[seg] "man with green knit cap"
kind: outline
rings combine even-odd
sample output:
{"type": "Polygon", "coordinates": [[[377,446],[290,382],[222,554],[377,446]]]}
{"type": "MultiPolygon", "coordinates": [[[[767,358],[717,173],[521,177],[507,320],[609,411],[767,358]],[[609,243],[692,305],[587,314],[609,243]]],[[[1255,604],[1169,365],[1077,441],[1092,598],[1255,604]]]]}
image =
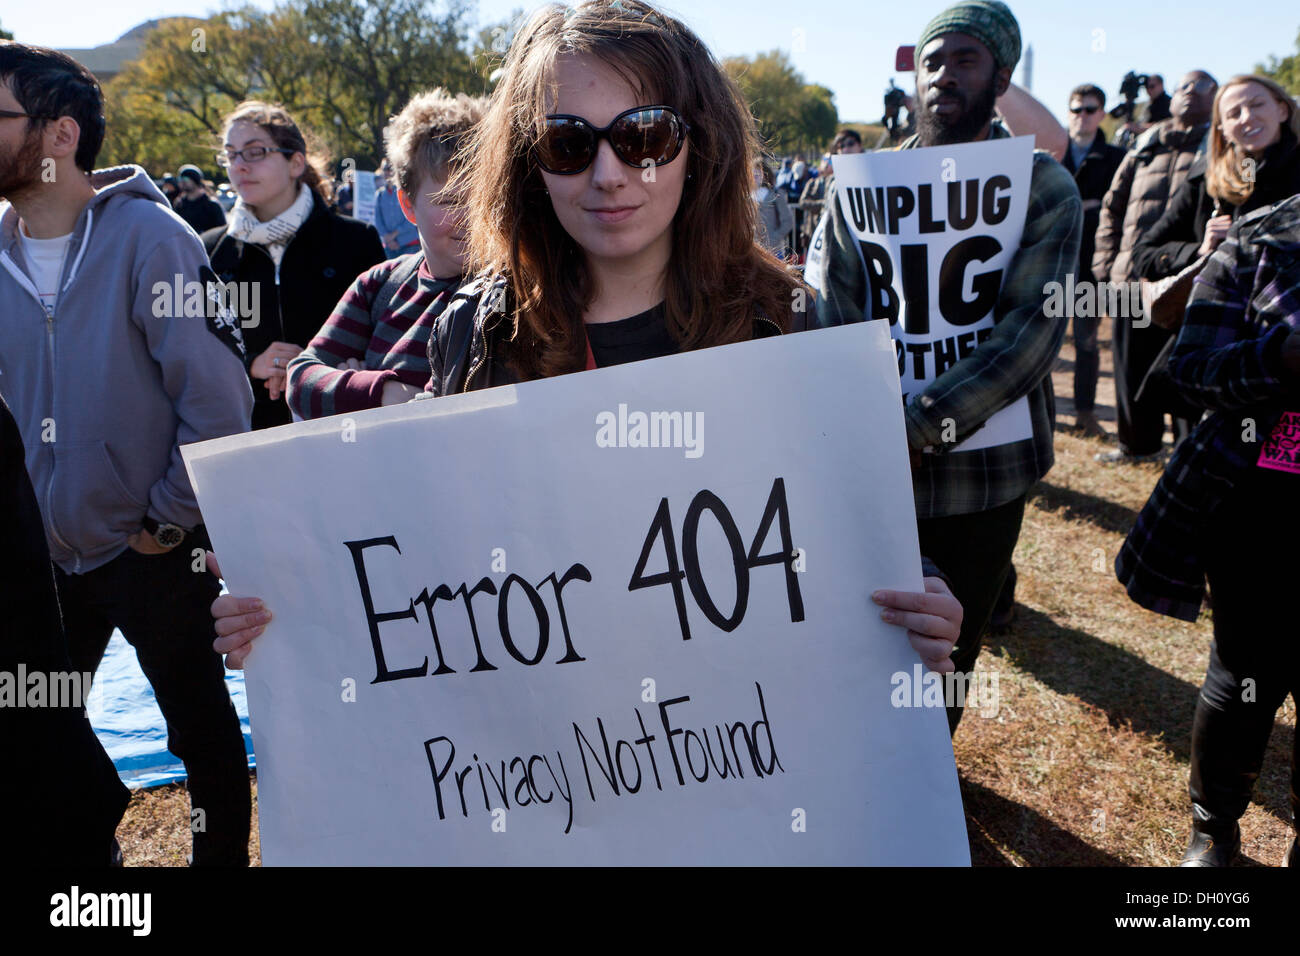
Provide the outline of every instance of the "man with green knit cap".
{"type": "MultiPolygon", "coordinates": [[[[1072,177],[1047,151],[1034,151],[1028,206],[1020,247],[1006,269],[994,311],[993,334],[910,398],[905,410],[921,551],[947,574],[966,614],[953,658],[958,674],[970,674],[979,653],[981,636],[1008,575],[1029,491],[1053,464],[1052,427],[1054,404],[1050,374],[1066,330],[1066,320],[1044,316],[1045,289],[1077,268],[1082,222],[1082,203],[1072,177]],[[993,414],[1027,396],[1033,430],[1029,439],[967,451],[950,450],[977,432],[993,414]]],[[[927,24],[916,47],[917,133],[903,142],[899,149],[977,142],[1011,135],[994,117],[996,99],[1007,91],[1021,52],[1020,27],[1007,5],[995,0],[974,0],[949,7],[927,24]]],[[[818,281],[817,324],[830,326],[869,319],[869,277],[842,210],[837,202],[825,228],[827,248],[818,281]]],[[[949,707],[949,728],[955,731],[963,709],[949,707]]],[[[942,281],[965,282],[961,275],[942,281]]]]}

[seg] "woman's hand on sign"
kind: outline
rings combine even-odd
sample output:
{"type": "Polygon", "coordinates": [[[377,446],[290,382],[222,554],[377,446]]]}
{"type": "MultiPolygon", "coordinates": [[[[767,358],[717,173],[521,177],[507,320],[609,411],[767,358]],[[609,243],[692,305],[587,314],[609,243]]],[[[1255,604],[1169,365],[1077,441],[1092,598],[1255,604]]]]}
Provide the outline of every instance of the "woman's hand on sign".
{"type": "Polygon", "coordinates": [[[964,610],[945,582],[940,577],[926,577],[924,581],[925,593],[885,590],[878,590],[872,594],[872,599],[882,607],[881,616],[886,622],[896,624],[906,629],[909,641],[930,670],[940,673],[952,672],[955,668],[950,656],[960,633],[964,610]]]}
{"type": "MultiPolygon", "coordinates": [[[[226,666],[233,670],[241,669],[252,647],[252,641],[263,633],[272,616],[260,598],[242,597],[226,594],[218,597],[211,606],[217,637],[213,644],[214,651],[225,655],[226,666]]],[[[207,551],[206,556],[208,570],[220,577],[221,571],[214,553],[207,551]]]]}

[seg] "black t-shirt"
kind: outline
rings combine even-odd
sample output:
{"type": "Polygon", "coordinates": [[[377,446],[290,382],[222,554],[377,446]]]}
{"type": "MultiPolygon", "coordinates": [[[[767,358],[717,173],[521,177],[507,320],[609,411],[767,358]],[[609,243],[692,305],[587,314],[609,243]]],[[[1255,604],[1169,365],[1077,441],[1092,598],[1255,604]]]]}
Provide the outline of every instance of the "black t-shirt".
{"type": "Polygon", "coordinates": [[[644,312],[625,319],[606,323],[587,324],[586,329],[597,368],[677,354],[678,346],[667,331],[665,310],[661,304],[644,312]]]}

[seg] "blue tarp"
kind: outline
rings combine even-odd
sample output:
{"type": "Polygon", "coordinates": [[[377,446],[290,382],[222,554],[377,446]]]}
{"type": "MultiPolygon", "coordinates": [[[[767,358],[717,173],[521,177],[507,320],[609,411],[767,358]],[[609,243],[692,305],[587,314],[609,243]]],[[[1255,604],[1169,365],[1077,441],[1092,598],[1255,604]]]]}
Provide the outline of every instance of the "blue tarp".
{"type": "MultiPolygon", "coordinates": [[[[135,652],[116,629],[96,675],[87,709],[92,725],[125,784],[132,789],[157,786],[186,779],[186,773],[181,761],[168,750],[166,727],[151,687],[139,667],[135,652]]],[[[226,670],[225,680],[239,716],[250,768],[255,766],[242,672],[226,670]]]]}

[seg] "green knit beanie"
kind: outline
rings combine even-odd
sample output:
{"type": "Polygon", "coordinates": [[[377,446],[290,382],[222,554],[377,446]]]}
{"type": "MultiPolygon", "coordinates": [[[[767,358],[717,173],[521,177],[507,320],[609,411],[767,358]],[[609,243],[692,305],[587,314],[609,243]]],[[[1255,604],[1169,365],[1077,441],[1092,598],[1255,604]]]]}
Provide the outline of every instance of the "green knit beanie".
{"type": "Polygon", "coordinates": [[[926,43],[941,35],[951,33],[967,34],[979,40],[990,50],[998,67],[1015,68],[1021,53],[1021,36],[1017,20],[1008,7],[998,0],[969,0],[952,6],[937,15],[925,28],[916,47],[918,58],[926,43]]]}

